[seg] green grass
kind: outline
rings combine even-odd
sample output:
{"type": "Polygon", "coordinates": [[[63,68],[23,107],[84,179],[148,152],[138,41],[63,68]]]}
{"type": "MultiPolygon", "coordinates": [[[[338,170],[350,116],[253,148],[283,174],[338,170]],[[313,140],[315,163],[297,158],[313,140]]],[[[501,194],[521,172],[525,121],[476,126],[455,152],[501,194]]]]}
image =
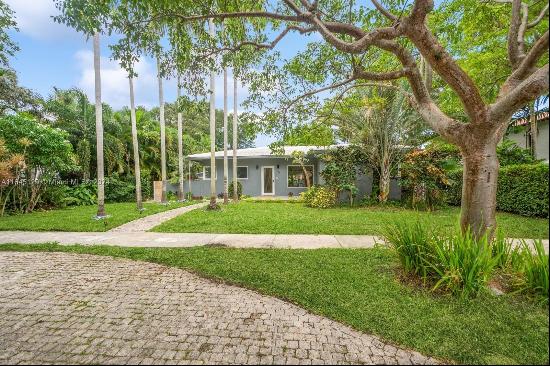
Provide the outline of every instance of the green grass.
{"type": "Polygon", "coordinates": [[[156,203],[144,203],[145,212],[140,213],[137,209],[135,203],[108,203],[105,205],[106,213],[112,216],[102,220],[97,220],[93,219],[97,212],[97,206],[79,206],[62,209],[43,211],[39,211],[27,214],[12,215],[0,217],[0,230],[52,231],[102,232],[133,220],[149,215],[191,204],[197,202],[190,202],[180,203],[172,202],[168,205],[163,205],[156,203]]]}
{"type": "Polygon", "coordinates": [[[295,250],[273,249],[235,249],[198,247],[185,249],[165,248],[128,248],[97,246],[60,246],[53,244],[34,245],[1,245],[0,251],[57,251],[106,255],[146,261],[192,270],[204,276],[229,282],[290,301],[306,309],[349,325],[358,330],[377,335],[392,342],[442,359],[453,360],[460,363],[489,364],[497,363],[510,364],[548,364],[549,327],[548,307],[516,297],[503,296],[495,297],[486,294],[474,299],[458,299],[454,297],[437,295],[402,284],[397,278],[398,261],[391,250],[382,248],[350,250],[346,249],[295,250]]]}
{"type": "MultiPolygon", "coordinates": [[[[321,209],[309,208],[300,203],[276,202],[251,202],[244,201],[225,206],[219,211],[210,211],[199,209],[173,219],[153,229],[158,232],[194,232],[217,233],[274,234],[354,234],[378,235],[382,233],[384,227],[388,224],[398,222],[412,222],[423,220],[435,226],[452,228],[458,223],[459,213],[459,208],[447,208],[431,212],[420,212],[397,207],[364,207],[356,208],[342,207],[327,209],[321,209]]],[[[506,236],[520,238],[548,238],[548,219],[531,218],[505,213],[497,213],[498,224],[506,236]]]]}

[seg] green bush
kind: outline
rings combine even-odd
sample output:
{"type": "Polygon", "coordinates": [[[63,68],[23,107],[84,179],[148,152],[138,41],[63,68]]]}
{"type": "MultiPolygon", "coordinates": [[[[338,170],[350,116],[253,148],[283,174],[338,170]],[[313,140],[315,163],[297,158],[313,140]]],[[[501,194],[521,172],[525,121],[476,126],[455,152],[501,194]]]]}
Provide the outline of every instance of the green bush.
{"type": "MultiPolygon", "coordinates": [[[[231,181],[228,186],[228,191],[229,197],[233,197],[234,188],[233,181],[231,181]]],[[[241,182],[237,181],[237,192],[239,200],[241,197],[242,199],[242,186],[241,182]]]]}
{"type": "Polygon", "coordinates": [[[97,185],[90,183],[83,183],[73,187],[68,187],[66,194],[65,201],[67,205],[71,206],[94,205],[97,201],[96,192],[97,194],[97,185]]]}
{"type": "MultiPolygon", "coordinates": [[[[497,195],[497,209],[503,211],[520,214],[526,216],[531,216],[548,217],[549,195],[549,165],[542,163],[532,164],[513,165],[502,167],[499,172],[497,195]]],[[[462,170],[457,170],[449,173],[449,179],[452,183],[446,191],[446,200],[448,204],[456,205],[460,205],[461,200],[462,182],[462,170]]]]}
{"type": "Polygon", "coordinates": [[[335,205],[337,200],[336,193],[334,190],[328,187],[315,185],[300,194],[300,199],[304,202],[306,206],[316,208],[329,208],[335,205]]]}

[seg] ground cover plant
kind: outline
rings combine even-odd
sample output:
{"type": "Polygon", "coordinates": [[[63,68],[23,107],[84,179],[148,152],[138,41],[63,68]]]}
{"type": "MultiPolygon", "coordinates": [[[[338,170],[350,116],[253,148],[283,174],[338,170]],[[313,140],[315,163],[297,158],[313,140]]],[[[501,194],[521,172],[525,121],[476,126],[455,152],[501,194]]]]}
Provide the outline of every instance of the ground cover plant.
{"type": "Polygon", "coordinates": [[[492,296],[486,293],[471,299],[433,293],[429,290],[411,286],[400,281],[401,266],[395,254],[386,248],[360,249],[355,250],[343,249],[298,250],[278,249],[235,249],[206,247],[184,248],[127,248],[100,246],[61,246],[53,244],[35,245],[0,245],[1,251],[57,251],[103,255],[147,261],[191,270],[201,275],[252,289],[290,301],[308,310],[349,325],[361,331],[377,335],[397,344],[446,360],[467,364],[529,364],[548,364],[548,309],[546,305],[527,300],[521,295],[492,296]]]}

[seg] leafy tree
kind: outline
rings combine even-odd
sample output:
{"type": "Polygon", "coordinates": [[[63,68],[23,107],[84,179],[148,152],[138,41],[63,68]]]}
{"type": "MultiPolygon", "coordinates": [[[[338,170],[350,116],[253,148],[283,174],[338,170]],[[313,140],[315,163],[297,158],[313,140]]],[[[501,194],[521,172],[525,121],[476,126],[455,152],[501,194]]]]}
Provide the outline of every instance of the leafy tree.
{"type": "Polygon", "coordinates": [[[3,0],[0,0],[0,76],[4,70],[3,69],[8,67],[9,61],[9,57],[14,55],[19,49],[18,45],[10,38],[7,32],[10,29],[18,30],[13,11],[3,0]]]}
{"type": "Polygon", "coordinates": [[[15,71],[9,68],[0,69],[0,115],[4,115],[10,112],[21,112],[26,111],[35,115],[40,115],[40,97],[35,93],[29,89],[19,85],[17,75],[15,71]]]}
{"type": "Polygon", "coordinates": [[[60,172],[65,172],[75,169],[73,150],[65,132],[40,123],[31,117],[23,115],[13,115],[0,118],[0,139],[6,143],[3,147],[4,155],[10,156],[10,159],[16,158],[18,167],[15,172],[11,169],[11,174],[20,181],[12,188],[13,198],[11,202],[12,208],[21,212],[29,212],[33,211],[45,191],[52,183],[52,179],[56,178],[60,172]]]}
{"type": "Polygon", "coordinates": [[[324,124],[318,123],[313,123],[311,124],[306,124],[297,126],[289,130],[284,138],[284,145],[299,146],[328,146],[335,143],[334,133],[330,127],[324,124]]]}
{"type": "Polygon", "coordinates": [[[325,122],[337,127],[337,135],[343,140],[356,144],[360,144],[368,158],[369,164],[379,178],[379,202],[386,202],[389,195],[391,173],[396,174],[400,162],[407,149],[418,145],[425,135],[425,129],[420,122],[420,118],[408,102],[405,96],[399,89],[380,87],[369,87],[365,88],[359,88],[352,94],[340,101],[335,108],[330,103],[320,114],[328,113],[323,118],[325,122]]]}

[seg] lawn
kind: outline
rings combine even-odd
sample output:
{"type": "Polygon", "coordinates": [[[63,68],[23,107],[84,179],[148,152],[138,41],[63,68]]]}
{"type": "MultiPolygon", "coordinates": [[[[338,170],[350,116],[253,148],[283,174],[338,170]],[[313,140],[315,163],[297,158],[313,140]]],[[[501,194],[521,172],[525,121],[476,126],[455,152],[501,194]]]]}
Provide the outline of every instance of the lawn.
{"type": "MultiPolygon", "coordinates": [[[[327,209],[319,209],[309,208],[300,203],[257,201],[242,201],[237,204],[224,205],[221,211],[210,211],[199,209],[173,219],[153,229],[158,232],[189,232],[267,234],[365,234],[378,235],[388,223],[422,220],[438,227],[453,227],[458,223],[459,209],[454,207],[437,210],[433,212],[420,212],[397,207],[362,207],[356,208],[342,207],[327,209]]],[[[498,224],[507,237],[524,238],[548,238],[548,219],[531,218],[505,213],[497,213],[498,224]]]]}
{"type": "Polygon", "coordinates": [[[439,358],[466,364],[491,364],[495,363],[514,364],[547,364],[549,333],[548,307],[519,297],[482,295],[476,299],[460,300],[449,296],[435,295],[425,290],[415,289],[401,283],[397,278],[399,265],[392,251],[384,248],[350,250],[346,249],[295,250],[273,249],[238,249],[198,247],[185,249],[165,248],[128,248],[97,246],[60,246],[53,244],[34,245],[0,245],[0,251],[58,251],[104,255],[147,261],[191,270],[203,276],[229,282],[290,301],[317,314],[323,315],[349,325],[358,330],[378,335],[387,340],[439,358]]]}
{"type": "Polygon", "coordinates": [[[97,232],[105,231],[133,220],[149,215],[191,204],[197,202],[190,202],[180,203],[172,202],[168,205],[163,205],[156,203],[144,203],[145,210],[140,213],[137,209],[135,203],[107,203],[105,207],[107,214],[111,216],[102,220],[97,220],[93,219],[97,212],[97,206],[79,206],[61,209],[46,211],[40,211],[27,214],[12,215],[0,217],[0,230],[55,231],[64,231],[97,232]]]}

